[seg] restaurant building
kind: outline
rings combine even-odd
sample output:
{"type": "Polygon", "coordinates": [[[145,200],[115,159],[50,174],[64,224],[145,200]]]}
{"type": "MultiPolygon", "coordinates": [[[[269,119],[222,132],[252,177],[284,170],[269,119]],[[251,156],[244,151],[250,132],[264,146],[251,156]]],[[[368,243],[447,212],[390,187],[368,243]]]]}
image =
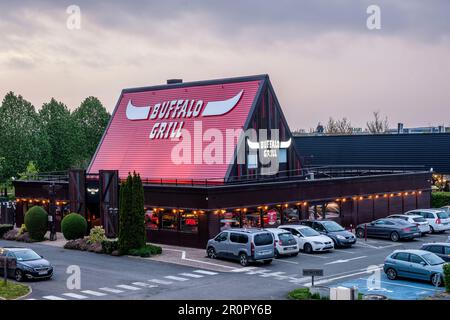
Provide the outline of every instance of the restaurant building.
{"type": "Polygon", "coordinates": [[[227,227],[276,227],[281,224],[294,223],[302,219],[332,219],[348,227],[374,219],[416,208],[430,207],[431,177],[430,171],[384,167],[305,167],[268,75],[244,77],[185,83],[174,79],[164,85],[123,90],[103,136],[87,170],[72,170],[66,173],[39,175],[14,182],[16,195],[16,224],[20,225],[27,209],[32,205],[57,206],[57,222],[68,212],[78,212],[87,218],[90,226],[103,225],[110,238],[117,235],[120,182],[131,172],[139,172],[144,184],[146,219],[148,240],[152,242],[203,248],[208,239],[227,227]]]}

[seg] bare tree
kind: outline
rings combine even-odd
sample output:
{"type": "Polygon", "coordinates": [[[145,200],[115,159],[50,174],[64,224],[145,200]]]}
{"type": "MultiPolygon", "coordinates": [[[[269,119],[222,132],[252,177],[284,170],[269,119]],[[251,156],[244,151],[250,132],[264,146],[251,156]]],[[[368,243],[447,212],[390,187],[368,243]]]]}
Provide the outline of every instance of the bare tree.
{"type": "Polygon", "coordinates": [[[331,117],[330,117],[327,126],[326,124],[325,133],[328,134],[351,134],[353,130],[350,121],[346,118],[345,117],[340,120],[335,120],[331,117]]]}
{"type": "Polygon", "coordinates": [[[369,132],[373,134],[380,133],[384,133],[389,129],[389,125],[387,117],[381,120],[381,116],[379,111],[375,111],[374,113],[373,111],[374,120],[367,122],[367,128],[369,132]]]}

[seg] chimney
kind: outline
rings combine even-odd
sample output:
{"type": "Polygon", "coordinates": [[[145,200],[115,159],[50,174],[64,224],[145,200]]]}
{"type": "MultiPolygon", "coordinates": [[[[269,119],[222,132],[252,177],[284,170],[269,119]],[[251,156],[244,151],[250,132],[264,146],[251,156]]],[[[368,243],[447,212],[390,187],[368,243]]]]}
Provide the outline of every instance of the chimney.
{"type": "Polygon", "coordinates": [[[404,124],[402,123],[398,123],[398,134],[403,134],[404,132],[404,124]]]}
{"type": "Polygon", "coordinates": [[[167,82],[168,85],[173,84],[178,84],[183,82],[183,80],[181,79],[168,79],[167,82]]]}

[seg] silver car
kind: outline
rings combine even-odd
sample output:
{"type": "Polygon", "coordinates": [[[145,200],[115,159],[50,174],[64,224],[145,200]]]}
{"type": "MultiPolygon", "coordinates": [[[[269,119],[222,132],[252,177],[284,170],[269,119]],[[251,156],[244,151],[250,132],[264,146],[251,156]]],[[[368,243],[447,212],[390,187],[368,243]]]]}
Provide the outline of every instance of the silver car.
{"type": "Polygon", "coordinates": [[[209,258],[222,258],[238,260],[242,266],[247,266],[250,262],[261,261],[269,265],[274,257],[274,239],[271,233],[263,229],[230,229],[221,232],[215,237],[208,241],[206,250],[209,258]]]}

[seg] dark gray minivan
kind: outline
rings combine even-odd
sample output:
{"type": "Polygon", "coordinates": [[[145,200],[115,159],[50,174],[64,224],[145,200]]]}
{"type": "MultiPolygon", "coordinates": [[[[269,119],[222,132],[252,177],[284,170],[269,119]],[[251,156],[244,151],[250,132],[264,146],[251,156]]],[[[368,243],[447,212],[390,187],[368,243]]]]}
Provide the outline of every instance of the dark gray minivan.
{"type": "Polygon", "coordinates": [[[274,239],[271,233],[263,229],[230,229],[221,232],[214,238],[208,241],[206,250],[208,257],[213,259],[219,257],[229,259],[238,260],[242,266],[247,266],[250,262],[261,261],[269,265],[274,257],[274,239]]]}

